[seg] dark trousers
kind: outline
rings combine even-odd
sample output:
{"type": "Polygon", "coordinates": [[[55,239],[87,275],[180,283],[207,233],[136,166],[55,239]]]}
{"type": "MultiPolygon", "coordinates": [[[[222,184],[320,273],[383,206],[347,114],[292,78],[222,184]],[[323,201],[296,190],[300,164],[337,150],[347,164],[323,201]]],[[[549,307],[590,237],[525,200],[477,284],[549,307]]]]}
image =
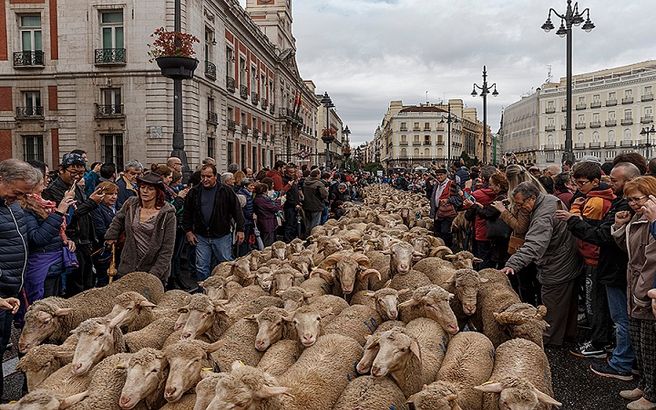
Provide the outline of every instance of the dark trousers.
{"type": "MultiPolygon", "coordinates": [[[[12,326],[13,316],[10,312],[6,311],[0,311],[0,357],[3,357],[10,339],[12,326]]],[[[0,384],[0,397],[1,399],[4,392],[4,376],[2,366],[0,366],[0,379],[3,381],[0,384]]]]}
{"type": "Polygon", "coordinates": [[[261,234],[261,238],[265,247],[267,247],[271,245],[275,242],[276,238],[275,231],[273,232],[266,232],[262,231],[261,234]]]}
{"type": "Polygon", "coordinates": [[[656,402],[656,328],[655,330],[656,323],[652,320],[645,320],[629,318],[629,331],[635,355],[637,367],[641,375],[638,388],[642,390],[644,398],[652,402],[656,402]]]}
{"type": "Polygon", "coordinates": [[[446,246],[450,248],[453,246],[453,238],[451,230],[452,223],[454,218],[446,218],[442,219],[435,219],[434,226],[434,232],[436,236],[440,238],[444,241],[446,246]]]}
{"type": "Polygon", "coordinates": [[[492,261],[492,242],[487,240],[482,241],[480,240],[474,240],[474,255],[484,261],[477,267],[480,269],[489,268],[493,268],[492,261]]]}
{"type": "Polygon", "coordinates": [[[284,241],[288,243],[299,236],[299,226],[297,218],[298,212],[295,207],[284,207],[284,215],[285,221],[283,227],[283,233],[284,241]]]}
{"type": "Polygon", "coordinates": [[[589,287],[589,297],[592,314],[589,319],[591,328],[591,340],[594,346],[602,348],[610,343],[613,338],[613,332],[606,291],[606,286],[599,283],[598,276],[598,268],[595,266],[584,265],[583,271],[586,276],[586,283],[589,287]]]}
{"type": "Polygon", "coordinates": [[[535,264],[532,263],[517,273],[517,286],[519,295],[522,302],[531,304],[537,306],[542,303],[541,286],[537,278],[537,268],[535,264]]]}
{"type": "Polygon", "coordinates": [[[72,270],[67,279],[66,294],[69,297],[77,294],[83,291],[94,287],[94,279],[92,255],[92,248],[90,244],[77,244],[76,255],[79,264],[78,268],[72,270]]]}
{"type": "Polygon", "coordinates": [[[560,346],[565,342],[574,341],[576,337],[577,323],[577,291],[578,281],[574,278],[572,281],[554,285],[543,284],[541,289],[542,295],[542,303],[547,307],[547,312],[545,320],[550,326],[545,330],[544,341],[545,344],[560,346]]]}

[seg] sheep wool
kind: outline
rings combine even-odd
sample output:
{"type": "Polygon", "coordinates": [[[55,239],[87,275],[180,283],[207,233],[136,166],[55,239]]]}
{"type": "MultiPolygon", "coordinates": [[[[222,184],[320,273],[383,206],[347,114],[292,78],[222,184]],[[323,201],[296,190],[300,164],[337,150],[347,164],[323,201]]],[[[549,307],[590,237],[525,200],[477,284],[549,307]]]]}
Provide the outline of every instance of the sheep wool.
{"type": "Polygon", "coordinates": [[[362,347],[366,341],[366,336],[371,335],[376,329],[382,320],[379,314],[374,310],[367,306],[361,305],[354,305],[345,309],[334,319],[323,328],[325,334],[340,334],[355,339],[362,347]]]}
{"type": "Polygon", "coordinates": [[[360,376],[350,382],[344,390],[333,408],[335,410],[391,409],[400,410],[407,410],[406,398],[403,393],[395,383],[390,379],[386,377],[382,378],[375,378],[372,376],[360,376]]]}
{"type": "Polygon", "coordinates": [[[287,371],[299,358],[302,351],[297,341],[291,340],[280,340],[267,349],[256,367],[264,372],[276,377],[287,371]]]}

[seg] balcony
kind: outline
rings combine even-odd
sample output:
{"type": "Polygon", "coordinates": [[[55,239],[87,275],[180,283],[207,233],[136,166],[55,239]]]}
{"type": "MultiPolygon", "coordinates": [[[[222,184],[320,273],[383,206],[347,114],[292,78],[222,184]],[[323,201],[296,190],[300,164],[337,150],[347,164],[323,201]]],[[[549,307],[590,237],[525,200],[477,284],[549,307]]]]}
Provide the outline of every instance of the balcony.
{"type": "Polygon", "coordinates": [[[16,68],[42,68],[44,65],[44,53],[40,49],[35,51],[28,51],[14,52],[13,56],[14,66],[16,68]]]}
{"type": "Polygon", "coordinates": [[[213,81],[217,80],[216,79],[216,65],[209,61],[205,61],[205,76],[209,79],[213,81]]]}
{"type": "Polygon", "coordinates": [[[218,125],[218,114],[215,112],[208,112],[208,114],[207,123],[213,125],[218,125]]]}
{"type": "Polygon", "coordinates": [[[408,131],[408,128],[406,127],[400,127],[400,131],[408,131]]]}
{"type": "Polygon", "coordinates": [[[272,102],[270,105],[269,110],[270,114],[274,114],[275,112],[275,104],[272,102]]]}
{"type": "Polygon", "coordinates": [[[255,129],[253,129],[253,138],[257,139],[258,137],[259,139],[259,130],[255,129]]]}
{"type": "Polygon", "coordinates": [[[442,140],[438,140],[437,143],[437,145],[442,146],[444,145],[444,141],[442,140]]]}
{"type": "Polygon", "coordinates": [[[425,146],[430,146],[432,145],[431,142],[432,141],[424,141],[423,144],[425,146]]]}
{"type": "Polygon", "coordinates": [[[248,89],[246,85],[240,85],[240,97],[245,100],[248,98],[248,89]]]}
{"type": "Polygon", "coordinates": [[[236,122],[233,120],[228,120],[228,124],[227,126],[228,130],[233,131],[237,130],[236,129],[236,122]]]}
{"type": "Polygon", "coordinates": [[[652,123],[653,121],[653,116],[651,115],[647,115],[649,116],[645,116],[641,117],[641,123],[644,124],[652,123]]]}
{"type": "Polygon", "coordinates": [[[632,104],[634,101],[633,97],[626,97],[622,99],[622,103],[623,105],[628,104],[632,104]]]}
{"type": "Polygon", "coordinates": [[[406,141],[402,141],[398,144],[401,146],[408,146],[408,142],[406,141]]]}
{"type": "Polygon", "coordinates": [[[654,99],[654,95],[651,93],[649,93],[641,96],[641,101],[644,102],[653,101],[654,99]]]}
{"type": "Polygon", "coordinates": [[[249,129],[247,125],[246,126],[245,124],[241,126],[241,132],[244,136],[248,134],[249,129]]]}
{"type": "Polygon", "coordinates": [[[615,99],[610,99],[606,101],[606,106],[608,107],[612,106],[616,106],[617,104],[617,100],[615,99]]]}
{"type": "Polygon", "coordinates": [[[617,125],[617,121],[614,119],[612,120],[606,120],[605,122],[605,126],[608,127],[613,127],[617,125]]]}
{"type": "Polygon", "coordinates": [[[614,141],[607,141],[609,142],[605,142],[604,145],[605,148],[615,148],[616,146],[616,142],[614,141]]]}
{"type": "Polygon", "coordinates": [[[621,125],[623,126],[632,125],[634,123],[632,118],[626,118],[621,120],[621,125]]]}
{"type": "Polygon", "coordinates": [[[576,123],[575,125],[575,129],[580,130],[580,129],[584,129],[586,128],[586,124],[584,123],[576,123]]]}
{"type": "Polygon", "coordinates": [[[413,141],[413,144],[411,145],[416,146],[421,146],[421,142],[419,141],[413,141]]]}
{"type": "Polygon", "coordinates": [[[585,149],[585,143],[575,143],[574,145],[574,149],[585,149]]]}
{"type": "Polygon", "coordinates": [[[258,105],[259,101],[259,94],[255,92],[252,92],[251,95],[251,103],[254,105],[258,105]]]}
{"type": "Polygon", "coordinates": [[[226,76],[226,90],[231,93],[234,93],[236,89],[236,84],[235,79],[229,76],[226,76]]]}
{"type": "Polygon", "coordinates": [[[268,107],[268,101],[265,97],[264,99],[263,97],[261,105],[262,109],[262,110],[266,111],[268,107]]]}
{"type": "Polygon", "coordinates": [[[428,132],[432,131],[431,130],[431,128],[429,127],[424,127],[423,131],[428,132]]]}
{"type": "Polygon", "coordinates": [[[545,109],[545,113],[548,114],[552,114],[556,112],[556,111],[555,107],[548,107],[545,109]]]}
{"type": "Polygon", "coordinates": [[[104,119],[121,118],[125,117],[124,108],[122,104],[100,105],[96,104],[96,110],[95,117],[98,119],[104,119]]]}
{"type": "Polygon", "coordinates": [[[621,141],[620,143],[620,147],[631,147],[633,146],[633,142],[631,140],[627,140],[625,141],[621,141]]]}
{"type": "Polygon", "coordinates": [[[263,132],[262,134],[262,138],[263,142],[266,142],[268,137],[268,133],[267,132],[263,132]]]}
{"type": "Polygon", "coordinates": [[[126,65],[126,48],[103,48],[101,49],[95,49],[95,65],[126,65]]]}
{"type": "Polygon", "coordinates": [[[545,128],[545,132],[550,132],[555,131],[556,128],[555,125],[546,125],[545,128]]]}
{"type": "Polygon", "coordinates": [[[421,131],[420,127],[413,127],[413,131],[421,131]]]}
{"type": "Polygon", "coordinates": [[[601,122],[599,121],[592,121],[589,126],[591,127],[589,128],[600,128],[601,126],[601,122]]]}
{"type": "Polygon", "coordinates": [[[16,119],[25,120],[34,120],[43,119],[44,115],[43,114],[43,106],[28,106],[26,107],[16,107],[16,119]]]}
{"type": "Polygon", "coordinates": [[[583,110],[587,108],[587,104],[586,103],[582,103],[580,104],[576,104],[576,110],[583,110]]]}
{"type": "Polygon", "coordinates": [[[560,150],[562,149],[562,145],[548,144],[547,145],[543,145],[542,149],[546,151],[551,151],[560,150]]]}
{"type": "Polygon", "coordinates": [[[591,101],[590,108],[592,109],[596,108],[600,108],[602,104],[601,105],[601,101],[593,101],[592,103],[591,101]]]}
{"type": "Polygon", "coordinates": [[[601,146],[600,142],[593,142],[589,143],[589,148],[592,149],[597,149],[601,147],[601,146]]]}

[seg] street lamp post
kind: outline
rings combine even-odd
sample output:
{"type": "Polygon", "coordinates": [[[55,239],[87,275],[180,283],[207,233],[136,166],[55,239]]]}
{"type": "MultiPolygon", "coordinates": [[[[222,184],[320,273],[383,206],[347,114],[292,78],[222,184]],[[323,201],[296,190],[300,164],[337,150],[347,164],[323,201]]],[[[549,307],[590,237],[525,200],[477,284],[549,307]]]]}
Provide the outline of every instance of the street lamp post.
{"type": "Polygon", "coordinates": [[[652,133],[656,133],[656,129],[653,124],[652,124],[651,128],[647,127],[643,128],[640,133],[640,135],[646,136],[646,145],[645,143],[646,151],[646,156],[648,161],[651,160],[651,149],[650,136],[652,133]]]}
{"type": "Polygon", "coordinates": [[[320,102],[324,106],[326,110],[326,127],[322,134],[322,141],[326,144],[325,152],[326,170],[330,169],[330,150],[329,152],[330,143],[334,141],[335,138],[332,134],[330,127],[330,109],[334,107],[333,102],[326,91],[320,102]]]}
{"type": "Polygon", "coordinates": [[[561,38],[566,37],[567,47],[566,55],[567,63],[567,78],[566,101],[566,127],[565,150],[562,161],[574,161],[572,130],[572,108],[573,104],[572,99],[572,26],[578,26],[583,23],[582,30],[589,32],[596,27],[590,19],[589,12],[589,7],[579,12],[577,1],[572,7],[572,0],[567,0],[567,9],[564,14],[560,14],[551,7],[547,19],[541,27],[545,32],[549,32],[555,28],[551,20],[552,13],[562,20],[559,28],[556,32],[561,38]],[[585,23],[583,16],[586,15],[585,23]]]}
{"type": "MultiPolygon", "coordinates": [[[[183,175],[190,175],[190,170],[186,153],[184,147],[183,115],[182,104],[182,77],[178,77],[173,79],[174,91],[174,107],[172,145],[171,157],[176,157],[181,160],[183,169],[183,175]]],[[[181,0],[175,0],[174,7],[174,30],[177,34],[181,32],[181,0]]],[[[180,42],[177,38],[176,42],[180,42]]]]}
{"type": "MultiPolygon", "coordinates": [[[[449,161],[451,161],[451,123],[457,123],[458,121],[457,117],[451,115],[450,103],[448,103],[448,114],[446,118],[447,128],[448,129],[447,136],[447,168],[450,164],[449,165],[449,161]]],[[[439,123],[442,124],[445,122],[445,118],[443,115],[439,123]]]]}
{"type": "Polygon", "coordinates": [[[484,85],[480,86],[475,83],[473,85],[473,90],[471,94],[474,97],[478,96],[477,89],[480,90],[480,94],[483,99],[483,155],[482,162],[485,164],[487,160],[487,95],[492,91],[491,95],[495,97],[499,94],[496,88],[496,83],[488,86],[487,80],[487,76],[486,65],[483,68],[483,84],[484,85]]]}

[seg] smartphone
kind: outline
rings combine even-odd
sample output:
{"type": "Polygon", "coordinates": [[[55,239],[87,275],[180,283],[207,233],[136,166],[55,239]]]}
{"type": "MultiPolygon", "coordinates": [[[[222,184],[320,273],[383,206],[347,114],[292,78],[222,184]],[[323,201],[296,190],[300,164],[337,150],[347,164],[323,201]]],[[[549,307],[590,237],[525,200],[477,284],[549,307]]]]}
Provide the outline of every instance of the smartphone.
{"type": "Polygon", "coordinates": [[[469,193],[465,191],[464,192],[464,197],[470,201],[472,202],[476,202],[476,200],[474,196],[469,193]]]}

